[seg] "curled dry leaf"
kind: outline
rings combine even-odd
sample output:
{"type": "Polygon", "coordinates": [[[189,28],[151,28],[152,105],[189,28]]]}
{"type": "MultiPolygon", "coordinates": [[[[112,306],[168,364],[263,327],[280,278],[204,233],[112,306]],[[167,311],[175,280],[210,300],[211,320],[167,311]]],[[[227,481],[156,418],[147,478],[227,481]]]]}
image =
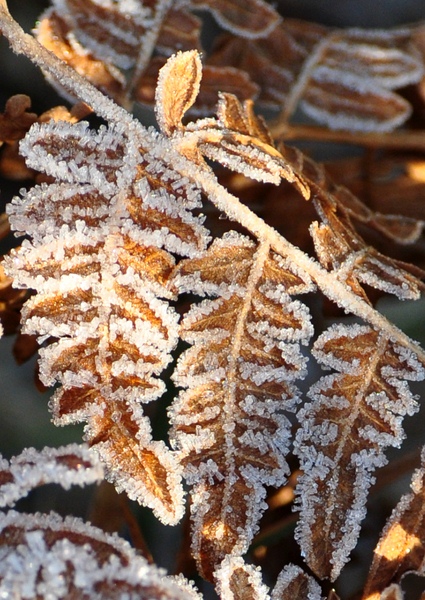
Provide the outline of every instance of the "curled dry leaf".
{"type": "Polygon", "coordinates": [[[398,584],[406,573],[413,572],[419,575],[425,576],[425,460],[425,450],[423,448],[421,458],[421,467],[415,471],[411,482],[412,493],[403,496],[390,517],[383,531],[377,546],[374,551],[374,557],[364,590],[363,599],[367,600],[398,599],[403,597],[398,592],[398,584]],[[393,590],[392,596],[389,590],[393,590]]]}
{"type": "Polygon", "coordinates": [[[31,100],[27,95],[20,94],[10,97],[6,103],[4,113],[0,114],[0,143],[5,142],[10,144],[18,140],[22,139],[31,126],[37,119],[37,115],[28,111],[31,107],[31,100]]]}

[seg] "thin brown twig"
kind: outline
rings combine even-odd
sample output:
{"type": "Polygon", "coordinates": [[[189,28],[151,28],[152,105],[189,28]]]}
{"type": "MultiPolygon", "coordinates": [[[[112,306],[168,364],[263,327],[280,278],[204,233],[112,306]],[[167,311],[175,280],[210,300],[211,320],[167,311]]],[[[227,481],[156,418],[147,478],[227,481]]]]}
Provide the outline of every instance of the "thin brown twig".
{"type": "Polygon", "coordinates": [[[425,136],[424,131],[395,131],[388,133],[366,133],[331,130],[323,127],[311,125],[301,125],[285,123],[276,123],[270,127],[272,134],[275,139],[280,139],[284,141],[301,140],[321,141],[363,146],[373,148],[385,148],[399,150],[418,150],[425,151],[425,136]]]}

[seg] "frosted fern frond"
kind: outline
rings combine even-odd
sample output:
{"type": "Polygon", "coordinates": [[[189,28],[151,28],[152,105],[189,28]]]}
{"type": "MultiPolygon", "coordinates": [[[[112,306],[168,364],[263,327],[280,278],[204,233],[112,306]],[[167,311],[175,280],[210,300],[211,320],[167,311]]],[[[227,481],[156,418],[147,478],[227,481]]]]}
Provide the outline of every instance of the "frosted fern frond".
{"type": "Polygon", "coordinates": [[[402,124],[409,117],[411,110],[409,103],[392,90],[420,81],[423,71],[423,65],[413,43],[414,31],[406,27],[393,30],[332,29],[321,25],[286,18],[267,36],[247,43],[227,34],[219,41],[208,62],[215,65],[230,65],[247,72],[260,88],[259,102],[266,106],[281,109],[280,120],[284,123],[292,116],[298,106],[309,116],[333,129],[369,131],[389,131],[402,124]]]}
{"type": "Polygon", "coordinates": [[[170,52],[170,29],[174,40],[172,51],[196,48],[199,43],[198,36],[193,37],[193,31],[199,30],[199,21],[190,14],[190,10],[208,9],[225,29],[231,29],[241,35],[256,37],[267,34],[280,19],[277,13],[262,0],[227,0],[221,1],[213,0],[187,0],[177,3],[170,0],[119,0],[113,3],[102,0],[52,0],[55,12],[68,23],[74,36],[99,59],[125,69],[139,65],[142,60],[147,61],[153,54],[155,46],[164,47],[170,52]],[[183,45],[185,29],[194,43],[185,49],[183,45]]]}
{"type": "Polygon", "coordinates": [[[63,518],[53,513],[46,515],[37,514],[31,515],[10,511],[0,515],[0,595],[6,598],[33,598],[39,600],[50,598],[59,600],[68,598],[118,600],[200,600],[200,596],[185,579],[166,576],[163,571],[149,564],[130,547],[128,543],[114,535],[110,535],[76,518],[63,518]]]}
{"type": "MultiPolygon", "coordinates": [[[[126,106],[129,102],[125,77],[119,69],[110,63],[99,59],[79,42],[73,33],[72,24],[67,19],[63,18],[53,9],[48,9],[40,18],[35,33],[39,42],[59,58],[64,61],[94,84],[98,89],[107,94],[120,104],[126,106]]],[[[71,94],[65,92],[61,85],[52,78],[46,76],[53,87],[63,96],[70,100],[74,100],[71,94]]]]}
{"type": "Polygon", "coordinates": [[[157,377],[170,360],[169,354],[175,345],[177,317],[166,301],[157,296],[171,297],[165,285],[175,261],[166,249],[191,254],[205,244],[205,232],[199,220],[187,212],[198,203],[198,192],[191,184],[183,185],[180,178],[141,147],[124,126],[115,125],[92,133],[84,123],[73,126],[63,124],[34,125],[20,147],[28,164],[54,178],[56,182],[35,187],[10,205],[9,214],[13,229],[32,234],[32,242],[27,241],[5,262],[17,285],[37,290],[37,294],[26,304],[23,314],[25,332],[58,339],[42,350],[41,377],[46,386],[58,380],[62,385],[51,402],[56,424],[87,420],[86,438],[101,454],[108,466],[109,477],[132,497],[150,504],[166,522],[180,518],[182,496],[177,465],[164,443],[152,441],[149,423],[139,402],[147,402],[160,396],[165,386],[157,377]]]}
{"type": "Polygon", "coordinates": [[[180,290],[218,297],[192,306],[181,323],[181,336],[193,346],[180,358],[174,377],[176,384],[189,389],[181,393],[171,409],[172,431],[188,481],[194,486],[192,510],[193,526],[193,551],[202,572],[208,577],[226,555],[244,553],[257,528],[257,522],[264,509],[265,485],[282,485],[288,470],[284,456],[288,448],[290,425],[282,410],[292,411],[300,396],[292,383],[304,375],[305,362],[298,346],[308,343],[312,330],[307,308],[299,302],[291,299],[290,294],[308,292],[312,286],[308,276],[271,251],[267,243],[257,245],[236,233],[230,233],[221,240],[215,240],[207,252],[197,258],[179,263],[175,283],[180,290]]]}
{"type": "MultiPolygon", "coordinates": [[[[283,410],[293,410],[299,396],[293,381],[305,376],[305,361],[299,346],[308,343],[312,331],[306,306],[290,297],[318,288],[324,296],[368,324],[350,329],[331,330],[330,338],[320,338],[315,351],[319,359],[342,372],[324,379],[311,391],[319,396],[309,407],[298,445],[305,470],[317,454],[331,460],[334,419],[327,419],[334,400],[332,384],[338,401],[353,379],[356,386],[367,385],[358,372],[367,355],[377,358],[363,368],[372,383],[353,402],[360,426],[346,444],[351,456],[340,453],[338,467],[352,456],[360,474],[383,462],[381,446],[399,442],[401,407],[394,407],[392,421],[382,405],[405,397],[404,412],[413,412],[414,403],[402,379],[423,377],[414,355],[424,360],[424,353],[371,306],[332,265],[327,269],[284,238],[220,185],[207,159],[213,158],[237,171],[275,184],[286,178],[307,197],[319,195],[320,181],[312,185],[304,168],[300,173],[271,142],[270,135],[249,104],[240,104],[231,94],[221,96],[217,117],[186,125],[186,113],[196,98],[200,75],[199,58],[195,52],[174,56],[162,73],[157,98],[157,114],[162,133],[149,132],[124,111],[21,32],[7,13],[4,0],[0,0],[0,24],[16,50],[29,56],[107,120],[109,126],[92,133],[82,125],[36,125],[21,146],[29,161],[49,175],[48,182],[23,194],[23,200],[15,200],[10,211],[17,231],[28,230],[32,238],[8,263],[19,284],[34,287],[38,293],[25,310],[26,326],[52,342],[43,351],[43,377],[62,384],[53,403],[56,423],[87,420],[86,436],[105,458],[120,486],[152,506],[169,523],[181,512],[178,458],[194,488],[194,550],[202,571],[211,579],[227,560],[238,567],[241,580],[253,571],[239,560],[250,541],[264,507],[264,485],[284,482],[289,429],[283,410]],[[182,320],[181,337],[192,346],[179,360],[175,381],[184,389],[172,409],[174,453],[166,450],[165,444],[153,441],[139,401],[146,402],[160,395],[160,377],[178,338],[177,314],[167,302],[175,299],[174,289],[215,297],[193,305],[182,320]],[[252,237],[231,234],[206,248],[208,238],[201,221],[189,212],[200,208],[200,193],[252,237]],[[339,355],[339,338],[348,338],[355,356],[357,338],[370,338],[370,344],[354,364],[339,355]],[[175,255],[190,256],[175,267],[175,255]],[[361,430],[361,417],[370,419],[361,430]],[[133,482],[136,472],[143,484],[133,482]]],[[[346,550],[334,549],[330,538],[327,559],[343,562],[346,550]]],[[[329,199],[329,210],[345,214],[339,205],[329,199]]],[[[357,524],[348,507],[349,524],[357,524]]]]}
{"type": "MultiPolygon", "coordinates": [[[[402,497],[386,524],[382,532],[381,537],[374,551],[374,557],[363,594],[363,600],[379,600],[383,597],[381,593],[393,584],[399,583],[405,574],[413,572],[424,577],[425,573],[425,450],[423,447],[421,455],[421,465],[413,474],[411,485],[412,492],[402,497]]],[[[404,597],[400,593],[400,598],[404,597]]]]}
{"type": "Polygon", "coordinates": [[[20,499],[24,497],[34,488],[43,485],[54,483],[61,485],[65,490],[74,485],[86,485],[102,481],[104,477],[104,470],[96,454],[83,445],[72,444],[58,448],[44,448],[41,452],[31,448],[27,448],[19,455],[12,458],[10,462],[4,459],[0,459],[0,507],[11,506],[20,499]]]}
{"type": "Polygon", "coordinates": [[[310,389],[309,395],[312,401],[298,412],[300,427],[296,437],[295,453],[299,456],[303,473],[297,487],[297,492],[301,515],[296,534],[308,564],[317,575],[335,580],[357,541],[361,521],[364,517],[368,489],[374,482],[373,471],[387,463],[383,451],[388,446],[399,447],[403,439],[402,420],[405,415],[411,415],[419,409],[406,381],[418,381],[424,378],[424,367],[411,350],[391,340],[388,336],[365,325],[334,325],[322,334],[315,343],[313,352],[320,364],[337,372],[323,377],[310,389]]]}

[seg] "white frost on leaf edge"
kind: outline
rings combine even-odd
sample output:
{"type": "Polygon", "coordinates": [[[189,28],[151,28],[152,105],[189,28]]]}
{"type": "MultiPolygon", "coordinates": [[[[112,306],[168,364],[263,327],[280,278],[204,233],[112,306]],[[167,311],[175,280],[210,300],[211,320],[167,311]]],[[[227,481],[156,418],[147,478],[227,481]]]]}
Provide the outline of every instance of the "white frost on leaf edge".
{"type": "Polygon", "coordinates": [[[92,597],[101,598],[109,597],[95,592],[97,584],[109,585],[111,595],[117,582],[124,582],[127,586],[136,588],[125,596],[129,600],[136,600],[140,598],[140,586],[158,590],[158,598],[167,598],[175,600],[202,600],[191,583],[182,578],[168,577],[163,570],[148,564],[144,558],[136,554],[129,544],[115,534],[108,534],[78,518],[70,517],[63,519],[55,513],[27,515],[11,511],[0,516],[0,532],[9,527],[23,529],[23,542],[13,546],[4,544],[0,548],[0,596],[6,598],[16,597],[29,599],[41,596],[50,600],[67,599],[68,587],[71,583],[82,595],[88,594],[92,597]],[[97,544],[110,546],[111,552],[107,558],[97,557],[95,548],[97,544]],[[50,531],[57,535],[57,539],[45,540],[45,534],[50,531]]]}
{"type": "Polygon", "coordinates": [[[13,477],[13,481],[3,484],[0,488],[0,507],[11,506],[21,498],[25,497],[35,487],[52,483],[60,484],[66,491],[73,485],[83,486],[101,482],[104,478],[104,469],[95,452],[84,444],[71,444],[57,448],[46,447],[40,451],[33,448],[25,448],[21,454],[12,458],[9,462],[0,458],[0,471],[8,471],[13,477]],[[72,469],[60,460],[69,454],[81,459],[81,464],[72,469]]]}

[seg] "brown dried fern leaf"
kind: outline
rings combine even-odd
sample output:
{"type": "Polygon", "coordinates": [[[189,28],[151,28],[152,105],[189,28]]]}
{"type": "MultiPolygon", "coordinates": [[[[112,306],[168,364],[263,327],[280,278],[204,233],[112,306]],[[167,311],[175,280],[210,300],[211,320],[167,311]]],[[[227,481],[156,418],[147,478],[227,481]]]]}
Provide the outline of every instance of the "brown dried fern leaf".
{"type": "Polygon", "coordinates": [[[307,308],[297,301],[291,300],[290,295],[310,291],[311,283],[307,276],[273,253],[267,244],[256,245],[244,237],[231,232],[221,240],[216,240],[206,253],[195,259],[184,261],[178,266],[175,284],[180,290],[218,297],[193,306],[181,323],[181,337],[193,345],[180,359],[174,377],[176,384],[188,388],[174,404],[171,411],[172,435],[178,448],[188,481],[193,485],[193,551],[201,571],[208,579],[226,555],[237,555],[245,552],[257,528],[257,522],[264,508],[265,485],[283,485],[287,471],[285,456],[288,444],[290,424],[281,411],[292,411],[299,397],[293,381],[304,376],[304,362],[298,346],[307,343],[312,332],[307,308]]]}
{"type": "Polygon", "coordinates": [[[280,122],[288,121],[298,106],[309,116],[333,129],[369,131],[389,131],[402,124],[411,113],[411,107],[402,97],[391,90],[419,81],[423,73],[422,61],[412,42],[414,32],[408,28],[400,28],[392,31],[351,29],[344,30],[332,29],[320,25],[286,18],[266,37],[246,42],[229,35],[218,40],[216,48],[208,60],[208,64],[233,66],[247,72],[252,80],[259,85],[261,92],[258,99],[263,105],[281,109],[280,122]]]}
{"type": "MultiPolygon", "coordinates": [[[[298,344],[307,342],[311,332],[306,308],[288,295],[310,290],[312,280],[328,298],[369,324],[332,330],[317,343],[316,352],[320,360],[342,373],[323,380],[311,391],[318,394],[298,438],[298,450],[304,465],[312,465],[313,487],[329,475],[322,463],[340,466],[340,459],[352,459],[344,451],[333,457],[335,424],[327,422],[328,401],[336,414],[343,392],[352,400],[359,430],[347,436],[360,476],[383,462],[380,445],[400,442],[399,416],[414,409],[414,402],[401,378],[414,379],[424,375],[416,356],[425,361],[423,352],[336,276],[281,237],[218,183],[204,156],[259,180],[277,183],[285,177],[308,196],[312,189],[272,144],[268,133],[247,103],[243,107],[232,97],[224,96],[216,119],[208,119],[186,126],[181,121],[196,96],[200,77],[200,59],[194,52],[173,57],[159,80],[157,116],[164,135],[150,132],[21,32],[0,2],[1,26],[17,51],[25,53],[97,110],[111,125],[92,134],[81,126],[34,126],[22,146],[32,164],[40,164],[60,182],[36,188],[12,207],[17,229],[29,228],[34,240],[26,244],[13,269],[23,285],[39,286],[41,311],[38,316],[38,300],[28,307],[29,327],[35,326],[44,335],[65,336],[46,350],[46,376],[56,376],[65,386],[91,385],[95,399],[108,391],[108,400],[91,406],[79,397],[81,412],[70,412],[69,419],[89,418],[88,437],[106,414],[104,433],[123,434],[125,449],[152,450],[151,442],[140,438],[147,423],[132,403],[131,394],[112,387],[124,374],[137,376],[153,386],[177,336],[176,314],[169,310],[162,296],[172,298],[170,275],[174,262],[169,253],[188,254],[191,259],[182,262],[174,285],[192,292],[217,296],[191,309],[182,322],[183,337],[194,346],[183,355],[176,375],[177,383],[194,388],[183,391],[173,410],[175,437],[188,474],[199,488],[195,496],[195,553],[209,577],[227,558],[233,559],[246,549],[263,508],[264,484],[281,482],[285,466],[282,450],[288,439],[281,410],[284,402],[290,410],[298,397],[292,381],[303,374],[304,362],[298,344]],[[185,210],[196,207],[200,189],[223,212],[247,230],[257,242],[233,234],[203,251],[207,239],[198,220],[185,210]],[[130,363],[134,347],[143,328],[148,329],[147,347],[141,348],[142,364],[130,363]],[[359,338],[365,339],[365,352],[351,363],[343,351],[356,352],[359,338]],[[232,514],[218,492],[238,497],[232,514]],[[145,310],[133,328],[123,311],[140,316],[141,304],[145,310]],[[139,254],[145,263],[146,254],[160,259],[137,269],[139,254]],[[235,260],[229,264],[229,252],[219,259],[226,247],[236,246],[235,260]],[[373,359],[365,365],[368,381],[359,375],[366,355],[373,359]],[[43,313],[42,301],[54,299],[61,298],[43,313]],[[80,373],[76,376],[72,351],[75,345],[80,373]],[[62,355],[63,361],[57,374],[51,363],[62,355]],[[221,262],[230,270],[216,273],[213,267],[221,262]],[[361,386],[359,395],[354,394],[349,381],[361,386]],[[38,269],[36,274],[26,260],[26,252],[38,269]],[[329,385],[336,385],[337,408],[329,385]],[[261,278],[271,266],[270,283],[261,278]],[[137,300],[126,292],[136,286],[137,300]],[[243,261],[236,261],[240,249],[243,261]],[[376,433],[371,424],[382,427],[376,433]]],[[[329,556],[337,572],[351,547],[353,539],[329,556]]],[[[356,497],[353,516],[354,532],[363,509],[356,497]]],[[[305,501],[318,508],[309,485],[305,501]]],[[[109,443],[99,436],[93,439],[101,450],[109,443]]],[[[150,398],[146,384],[141,393],[150,398]]],[[[313,512],[302,521],[307,524],[313,512]]]]}
{"type": "MultiPolygon", "coordinates": [[[[380,600],[385,590],[398,584],[405,574],[413,572],[425,577],[425,449],[422,449],[421,467],[415,471],[411,482],[412,493],[403,496],[390,517],[383,531],[379,542],[374,552],[373,560],[363,594],[363,600],[380,600]]],[[[404,597],[400,593],[400,598],[404,597]]]]}
{"type": "MultiPolygon", "coordinates": [[[[36,33],[37,39],[41,44],[84,76],[98,88],[111,97],[118,103],[124,105],[128,103],[125,78],[119,69],[103,60],[98,59],[77,41],[70,24],[53,10],[51,8],[42,15],[37,26],[36,33]]],[[[48,78],[51,84],[62,94],[69,96],[54,80],[48,78]]]]}
{"type": "Polygon", "coordinates": [[[176,343],[176,316],[166,302],[155,296],[171,297],[165,285],[175,261],[160,245],[188,254],[204,244],[205,233],[198,219],[186,212],[198,202],[196,189],[183,182],[144,149],[119,127],[90,132],[84,122],[74,127],[64,124],[35,125],[20,148],[32,167],[44,171],[56,180],[55,184],[37,186],[27,193],[24,200],[16,199],[9,209],[11,222],[16,230],[32,233],[32,243],[26,242],[5,261],[18,286],[34,288],[39,293],[27,303],[23,315],[25,332],[58,339],[42,351],[41,376],[47,386],[58,380],[63,384],[51,403],[56,424],[87,420],[86,438],[99,451],[108,465],[110,478],[131,496],[154,507],[165,521],[174,521],[180,517],[182,496],[177,465],[163,442],[152,442],[149,424],[139,404],[159,397],[165,386],[156,377],[170,360],[168,355],[176,343]]]}
{"type": "MultiPolygon", "coordinates": [[[[313,160],[297,149],[279,142],[278,148],[283,158],[292,168],[309,192],[320,218],[325,222],[331,221],[333,213],[341,221],[347,224],[352,230],[358,223],[382,234],[390,240],[402,244],[410,244],[416,242],[420,237],[423,231],[424,221],[418,218],[395,214],[382,213],[369,207],[343,183],[346,173],[342,173],[342,183],[330,176],[327,171],[326,164],[321,164],[313,160]]],[[[339,176],[343,170],[343,164],[338,170],[339,176]]],[[[350,169],[351,164],[346,168],[350,169]]]]}
{"type": "Polygon", "coordinates": [[[128,543],[114,535],[108,534],[79,519],[68,517],[64,519],[53,513],[46,515],[39,514],[31,515],[10,511],[0,516],[0,593],[7,598],[29,598],[41,600],[51,597],[61,600],[76,598],[80,600],[119,600],[125,597],[131,600],[200,600],[200,596],[190,584],[182,578],[166,577],[164,572],[149,564],[130,547],[128,543]]]}
{"type": "Polygon", "coordinates": [[[301,513],[296,535],[308,564],[319,577],[336,579],[357,540],[361,521],[365,514],[365,504],[369,487],[375,481],[372,472],[387,462],[382,450],[389,446],[399,447],[405,436],[401,426],[403,416],[413,414],[418,408],[415,398],[409,390],[407,382],[421,380],[424,376],[424,368],[412,351],[389,338],[384,332],[378,332],[365,325],[334,325],[322,334],[315,343],[313,353],[324,367],[334,369],[337,373],[325,376],[312,386],[309,393],[312,402],[299,411],[298,418],[301,426],[296,436],[295,453],[299,456],[303,473],[296,489],[301,513]]]}
{"type": "MultiPolygon", "coordinates": [[[[201,21],[189,11],[205,9],[211,12],[223,28],[232,30],[237,35],[254,38],[264,35],[274,27],[280,18],[273,8],[261,0],[239,1],[186,1],[177,6],[170,0],[134,0],[133,4],[119,0],[112,5],[93,0],[84,3],[79,0],[53,0],[53,7],[42,15],[36,33],[38,40],[44,45],[86,77],[97,87],[125,106],[129,106],[133,98],[145,103],[152,104],[156,81],[162,57],[153,56],[158,53],[166,57],[176,51],[201,50],[200,34],[201,21]]],[[[217,89],[232,92],[236,88],[241,98],[256,97],[259,88],[244,74],[235,69],[212,67],[207,70],[207,75],[197,109],[212,112],[217,99],[217,89]],[[217,83],[217,77],[221,86],[215,88],[212,95],[212,86],[217,83]],[[229,81],[230,74],[233,80],[229,81]]]]}
{"type": "Polygon", "coordinates": [[[141,61],[147,61],[152,55],[156,40],[164,18],[172,4],[172,0],[136,0],[132,2],[121,2],[106,3],[98,0],[53,0],[52,4],[56,14],[67,23],[69,28],[84,47],[92,51],[95,57],[106,62],[125,69],[136,66],[141,61]]]}
{"type": "Polygon", "coordinates": [[[420,223],[425,221],[425,207],[422,199],[425,192],[425,163],[421,154],[417,153],[408,153],[402,150],[398,152],[385,152],[377,151],[361,157],[353,157],[325,162],[326,172],[341,185],[345,186],[358,198],[362,198],[369,208],[382,214],[389,215],[402,211],[403,215],[415,219],[420,223]],[[404,200],[400,207],[400,198],[404,200]]]}
{"type": "MultiPolygon", "coordinates": [[[[367,300],[368,297],[364,289],[364,285],[392,294],[403,300],[409,299],[414,300],[418,299],[425,287],[421,280],[425,275],[421,269],[384,255],[363,240],[353,227],[346,210],[335,211],[330,202],[322,202],[319,211],[323,223],[313,223],[310,230],[314,242],[316,253],[321,264],[336,275],[338,279],[346,283],[354,292],[367,300]]],[[[404,232],[409,236],[411,231],[410,223],[416,231],[422,229],[422,223],[401,217],[394,216],[391,223],[392,227],[391,234],[396,228],[399,233],[405,223],[404,232]]],[[[385,219],[385,226],[392,218],[388,215],[385,219]]]]}

